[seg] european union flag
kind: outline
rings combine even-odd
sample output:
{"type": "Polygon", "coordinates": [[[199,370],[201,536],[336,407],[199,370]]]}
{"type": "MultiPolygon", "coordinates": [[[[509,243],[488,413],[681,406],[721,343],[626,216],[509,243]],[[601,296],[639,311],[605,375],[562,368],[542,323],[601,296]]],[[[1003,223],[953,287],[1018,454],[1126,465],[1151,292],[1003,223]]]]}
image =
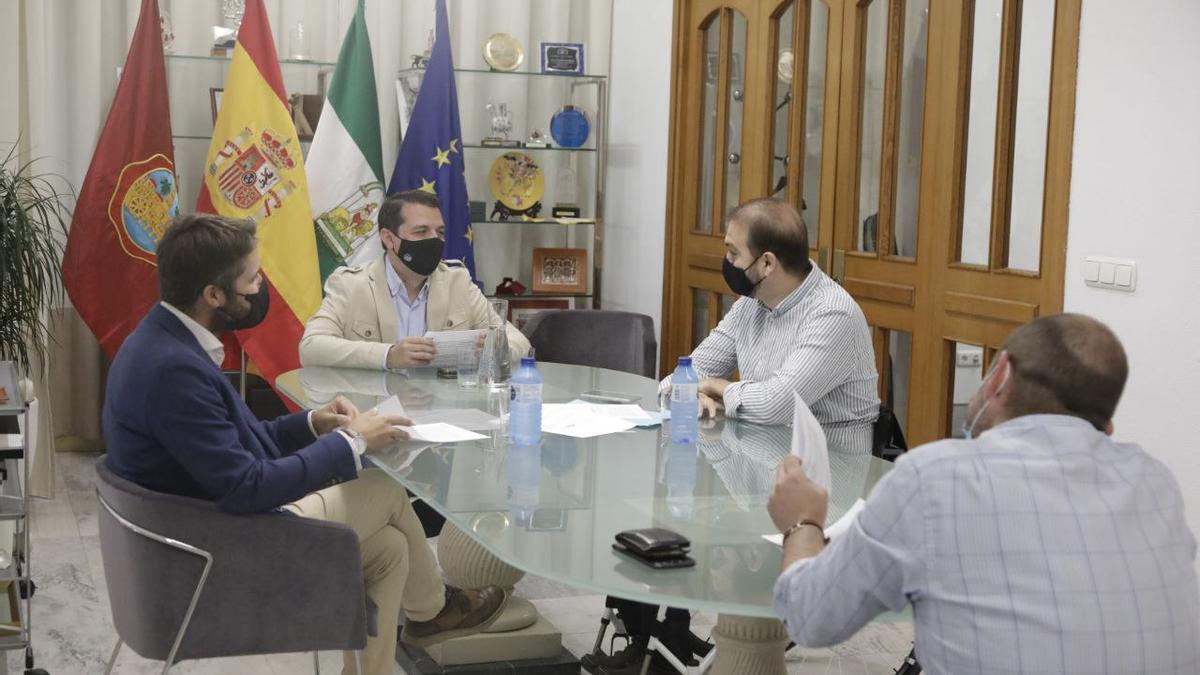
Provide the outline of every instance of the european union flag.
{"type": "Polygon", "coordinates": [[[461,131],[445,0],[436,0],[436,35],[430,58],[399,153],[388,189],[389,193],[411,189],[421,189],[439,196],[446,229],[445,259],[461,259],[474,279],[473,233],[470,220],[462,150],[461,131]]]}

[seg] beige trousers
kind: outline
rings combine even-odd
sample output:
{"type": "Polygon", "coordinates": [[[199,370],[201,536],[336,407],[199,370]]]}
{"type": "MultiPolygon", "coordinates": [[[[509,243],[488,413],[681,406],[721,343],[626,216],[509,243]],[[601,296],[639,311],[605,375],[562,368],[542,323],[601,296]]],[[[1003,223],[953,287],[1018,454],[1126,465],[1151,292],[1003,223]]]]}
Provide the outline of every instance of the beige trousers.
{"type": "MultiPolygon", "coordinates": [[[[398,616],[402,608],[410,619],[420,622],[434,618],[444,606],[444,589],[433,554],[404,488],[397,482],[378,469],[366,469],[354,480],[312,493],[284,507],[301,516],[345,524],[354,530],[359,539],[366,592],[378,607],[378,635],[368,640],[363,656],[364,671],[370,675],[391,675],[394,671],[398,616]]],[[[345,675],[355,674],[353,653],[346,653],[343,671],[345,675]]]]}

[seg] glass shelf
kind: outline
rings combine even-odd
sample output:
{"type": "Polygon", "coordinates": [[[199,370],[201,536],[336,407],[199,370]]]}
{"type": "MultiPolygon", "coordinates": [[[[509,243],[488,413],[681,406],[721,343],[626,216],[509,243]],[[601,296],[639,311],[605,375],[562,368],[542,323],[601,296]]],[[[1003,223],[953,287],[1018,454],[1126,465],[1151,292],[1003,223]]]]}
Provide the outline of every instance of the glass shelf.
{"type": "MultiPolygon", "coordinates": [[[[231,62],[231,57],[214,56],[204,55],[191,55],[167,54],[165,58],[169,61],[175,60],[184,61],[192,60],[195,61],[208,61],[231,62]]],[[[332,67],[336,66],[336,62],[324,62],[308,60],[279,59],[280,65],[314,66],[319,67],[332,67]]]]}
{"type": "MultiPolygon", "coordinates": [[[[579,74],[546,73],[523,71],[502,71],[486,69],[454,68],[455,73],[518,76],[571,79],[580,80],[600,81],[606,80],[607,76],[601,75],[579,74]]],[[[404,75],[427,72],[423,69],[408,68],[399,70],[399,75],[404,75]]]]}
{"type": "Polygon", "coordinates": [[[495,150],[504,151],[536,151],[541,152],[545,151],[572,152],[596,152],[596,148],[592,147],[568,148],[552,146],[548,147],[503,146],[499,146],[485,145],[477,143],[463,143],[462,148],[495,150]]]}

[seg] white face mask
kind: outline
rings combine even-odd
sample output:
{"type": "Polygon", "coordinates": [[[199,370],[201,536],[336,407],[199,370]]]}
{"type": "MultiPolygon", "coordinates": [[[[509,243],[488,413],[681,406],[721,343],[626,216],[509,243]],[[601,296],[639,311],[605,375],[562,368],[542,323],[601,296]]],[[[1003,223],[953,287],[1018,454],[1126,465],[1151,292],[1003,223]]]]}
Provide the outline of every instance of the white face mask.
{"type": "MultiPolygon", "coordinates": [[[[974,430],[978,422],[992,401],[994,397],[986,399],[969,423],[964,422],[961,430],[965,439],[970,440],[974,438],[974,430]]],[[[997,390],[996,394],[997,396],[1006,384],[1011,367],[1005,370],[1004,379],[997,390]]]]}

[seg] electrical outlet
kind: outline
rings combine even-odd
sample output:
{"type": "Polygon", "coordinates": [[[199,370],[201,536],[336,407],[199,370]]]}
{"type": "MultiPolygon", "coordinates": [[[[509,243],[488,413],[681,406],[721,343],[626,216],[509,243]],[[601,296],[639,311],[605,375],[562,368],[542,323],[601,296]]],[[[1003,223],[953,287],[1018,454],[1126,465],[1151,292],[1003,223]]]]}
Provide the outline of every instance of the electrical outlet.
{"type": "Polygon", "coordinates": [[[956,359],[956,365],[959,367],[980,367],[982,364],[982,354],[977,351],[971,351],[969,352],[958,352],[956,359]]]}

